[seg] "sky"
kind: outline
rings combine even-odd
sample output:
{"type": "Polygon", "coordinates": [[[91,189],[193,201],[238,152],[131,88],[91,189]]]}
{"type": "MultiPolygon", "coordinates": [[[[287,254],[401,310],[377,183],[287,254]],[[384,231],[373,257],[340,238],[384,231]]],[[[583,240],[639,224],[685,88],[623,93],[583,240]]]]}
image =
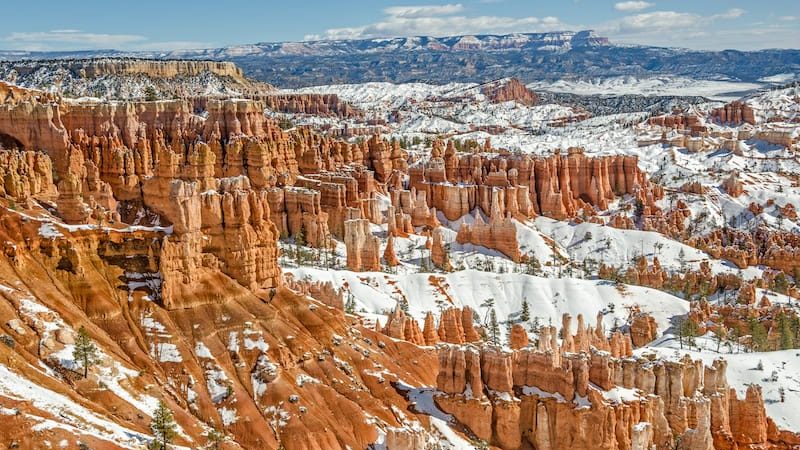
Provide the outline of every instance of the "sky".
{"type": "Polygon", "coordinates": [[[423,35],[444,36],[464,34],[534,32],[593,29],[617,43],[718,50],[727,49],[800,48],[800,0],[631,0],[625,1],[581,0],[471,0],[440,2],[423,0],[419,2],[379,0],[292,0],[288,1],[194,0],[190,2],[174,0],[99,1],[29,0],[3,4],[3,26],[0,32],[0,49],[38,51],[105,49],[130,50],[169,50],[218,47],[251,43],[327,39],[349,39],[423,35]]]}

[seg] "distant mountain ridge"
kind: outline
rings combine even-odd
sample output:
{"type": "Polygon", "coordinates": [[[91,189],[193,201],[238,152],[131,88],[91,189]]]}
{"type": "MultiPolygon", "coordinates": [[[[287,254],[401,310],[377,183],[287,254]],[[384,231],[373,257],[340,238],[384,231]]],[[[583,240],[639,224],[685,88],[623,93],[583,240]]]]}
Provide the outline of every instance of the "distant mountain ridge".
{"type": "Polygon", "coordinates": [[[405,37],[378,39],[260,43],[219,48],[162,52],[127,52],[112,50],[53,52],[0,51],[0,60],[112,57],[128,57],[166,59],[198,59],[235,62],[247,76],[281,87],[299,87],[317,85],[379,81],[396,83],[421,82],[441,84],[453,82],[484,82],[502,78],[515,77],[526,83],[545,80],[631,76],[675,75],[708,80],[755,81],[765,77],[789,73],[800,74],[800,49],[748,51],[706,51],[644,46],[616,45],[592,30],[543,33],[520,33],[504,35],[462,35],[446,37],[405,37]]]}
{"type": "Polygon", "coordinates": [[[570,31],[539,33],[518,33],[503,35],[490,34],[458,35],[443,37],[424,36],[344,40],[326,40],[275,42],[266,42],[206,49],[193,49],[164,52],[129,52],[110,49],[106,50],[95,50],[55,52],[0,51],[0,59],[10,60],[103,57],[119,57],[123,56],[160,58],[219,59],[259,56],[271,57],[292,56],[326,56],[387,53],[401,51],[479,51],[534,50],[558,52],[568,51],[573,48],[610,45],[608,38],[600,36],[590,29],[576,32],[570,31]]]}

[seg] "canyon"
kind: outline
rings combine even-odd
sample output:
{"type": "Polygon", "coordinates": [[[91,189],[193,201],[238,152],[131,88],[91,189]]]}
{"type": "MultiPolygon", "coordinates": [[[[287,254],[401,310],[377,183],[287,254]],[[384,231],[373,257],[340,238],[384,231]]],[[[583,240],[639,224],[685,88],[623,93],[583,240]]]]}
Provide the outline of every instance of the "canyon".
{"type": "MultiPolygon", "coordinates": [[[[152,441],[151,418],[160,401],[172,412],[177,427],[174,448],[213,448],[212,429],[224,436],[218,448],[333,449],[337,448],[662,449],[790,449],[800,445],[800,437],[766,377],[764,387],[743,383],[738,356],[696,344],[735,328],[741,331],[730,347],[753,345],[754,319],[768,334],[764,348],[749,348],[769,363],[769,352],[791,351],[783,329],[796,319],[798,256],[796,184],[789,184],[798,134],[746,100],[708,108],[704,115],[664,114],[601,127],[604,134],[625,133],[626,151],[599,150],[591,138],[534,152],[503,145],[519,124],[493,135],[479,122],[460,140],[455,132],[429,134],[415,143],[416,131],[402,131],[429,107],[446,111],[449,103],[526,112],[554,109],[564,114],[541,136],[560,136],[600,119],[562,105],[550,105],[518,80],[507,80],[382,110],[347,94],[285,91],[250,79],[233,63],[108,59],[4,64],[15,71],[0,82],[0,230],[4,256],[0,264],[0,414],[9,422],[0,439],[7,448],[144,448],[152,441]],[[15,84],[52,63],[71,72],[73,87],[52,93],[15,84]],[[749,169],[752,139],[778,146],[780,173],[749,169]],[[84,375],[73,351],[85,332],[101,354],[84,375]],[[99,76],[120,80],[117,91],[91,98],[77,94],[99,76]],[[342,136],[330,130],[373,121],[392,133],[342,136]],[[152,79],[160,100],[122,89],[132,80],[152,79]],[[700,159],[712,150],[730,149],[731,170],[700,159]],[[211,94],[199,95],[195,78],[213,77],[225,85],[211,94]],[[776,179],[784,190],[767,195],[759,189],[776,179]],[[713,226],[718,210],[725,226],[713,226]]],[[[774,368],[773,378],[787,377],[795,363],[774,368]]]]}

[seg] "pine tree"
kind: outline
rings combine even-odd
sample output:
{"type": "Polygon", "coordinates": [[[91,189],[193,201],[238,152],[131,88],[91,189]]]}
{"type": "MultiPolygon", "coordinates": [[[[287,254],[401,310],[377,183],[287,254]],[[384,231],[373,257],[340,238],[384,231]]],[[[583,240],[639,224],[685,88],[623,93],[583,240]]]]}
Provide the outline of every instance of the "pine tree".
{"type": "Polygon", "coordinates": [[[220,450],[220,445],[225,439],[225,435],[221,432],[213,428],[206,433],[206,437],[208,441],[207,449],[212,450],[220,450]]]}
{"type": "Polygon", "coordinates": [[[95,364],[99,361],[98,351],[89,334],[85,327],[81,326],[78,331],[75,341],[73,352],[73,357],[76,363],[80,364],[83,369],[83,376],[85,379],[88,375],[89,367],[95,364]]]}
{"type": "Polygon", "coordinates": [[[158,100],[158,94],[155,88],[151,85],[146,87],[144,91],[145,101],[154,101],[158,100]]]}
{"type": "Polygon", "coordinates": [[[493,298],[488,298],[483,302],[479,305],[483,308],[486,308],[486,313],[483,320],[483,325],[487,325],[490,314],[490,313],[493,309],[495,302],[493,298]]]}
{"type": "Polygon", "coordinates": [[[522,305],[522,309],[520,315],[520,320],[523,322],[528,322],[530,318],[530,314],[529,307],[527,300],[524,300],[522,305]]]}
{"type": "Polygon", "coordinates": [[[177,435],[176,424],[172,413],[163,401],[159,401],[159,404],[154,412],[150,427],[155,439],[151,442],[150,449],[166,450],[168,446],[177,435]]]}
{"type": "Polygon", "coordinates": [[[489,315],[489,334],[490,340],[492,345],[496,346],[500,346],[500,328],[497,320],[495,308],[491,308],[489,315]]]}
{"type": "Polygon", "coordinates": [[[680,270],[684,272],[688,269],[685,252],[683,248],[681,248],[678,255],[678,259],[680,267],[680,270]]]}
{"type": "Polygon", "coordinates": [[[352,292],[348,292],[348,295],[347,300],[345,306],[345,312],[351,314],[355,313],[356,306],[354,294],[353,296],[352,292]]]}
{"type": "Polygon", "coordinates": [[[778,328],[780,335],[780,345],[782,350],[795,348],[794,334],[791,328],[791,322],[787,318],[785,313],[781,312],[777,318],[777,322],[778,328]]]}

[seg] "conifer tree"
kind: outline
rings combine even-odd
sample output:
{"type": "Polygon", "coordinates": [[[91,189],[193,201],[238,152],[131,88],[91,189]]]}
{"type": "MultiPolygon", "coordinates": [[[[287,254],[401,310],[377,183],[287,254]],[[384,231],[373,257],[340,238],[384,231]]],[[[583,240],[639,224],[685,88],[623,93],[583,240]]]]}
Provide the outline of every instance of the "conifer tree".
{"type": "Polygon", "coordinates": [[[495,308],[491,308],[489,315],[489,334],[490,340],[492,345],[496,346],[500,346],[500,328],[497,320],[495,308]]]}
{"type": "Polygon", "coordinates": [[[89,367],[97,363],[99,359],[98,351],[88,332],[82,325],[78,331],[75,341],[73,352],[73,357],[76,363],[80,365],[83,369],[83,376],[85,379],[88,375],[89,367]]]}
{"type": "Polygon", "coordinates": [[[225,435],[221,432],[216,429],[212,428],[206,433],[206,437],[208,441],[207,449],[212,450],[219,450],[221,444],[225,439],[225,435]]]}
{"type": "Polygon", "coordinates": [[[530,319],[530,315],[529,306],[527,300],[524,300],[522,305],[522,309],[520,315],[520,320],[523,322],[528,322],[530,319]]]}
{"type": "Polygon", "coordinates": [[[168,446],[177,435],[177,427],[172,413],[163,401],[159,401],[159,404],[154,412],[150,427],[155,438],[150,445],[151,450],[167,450],[168,446]]]}

